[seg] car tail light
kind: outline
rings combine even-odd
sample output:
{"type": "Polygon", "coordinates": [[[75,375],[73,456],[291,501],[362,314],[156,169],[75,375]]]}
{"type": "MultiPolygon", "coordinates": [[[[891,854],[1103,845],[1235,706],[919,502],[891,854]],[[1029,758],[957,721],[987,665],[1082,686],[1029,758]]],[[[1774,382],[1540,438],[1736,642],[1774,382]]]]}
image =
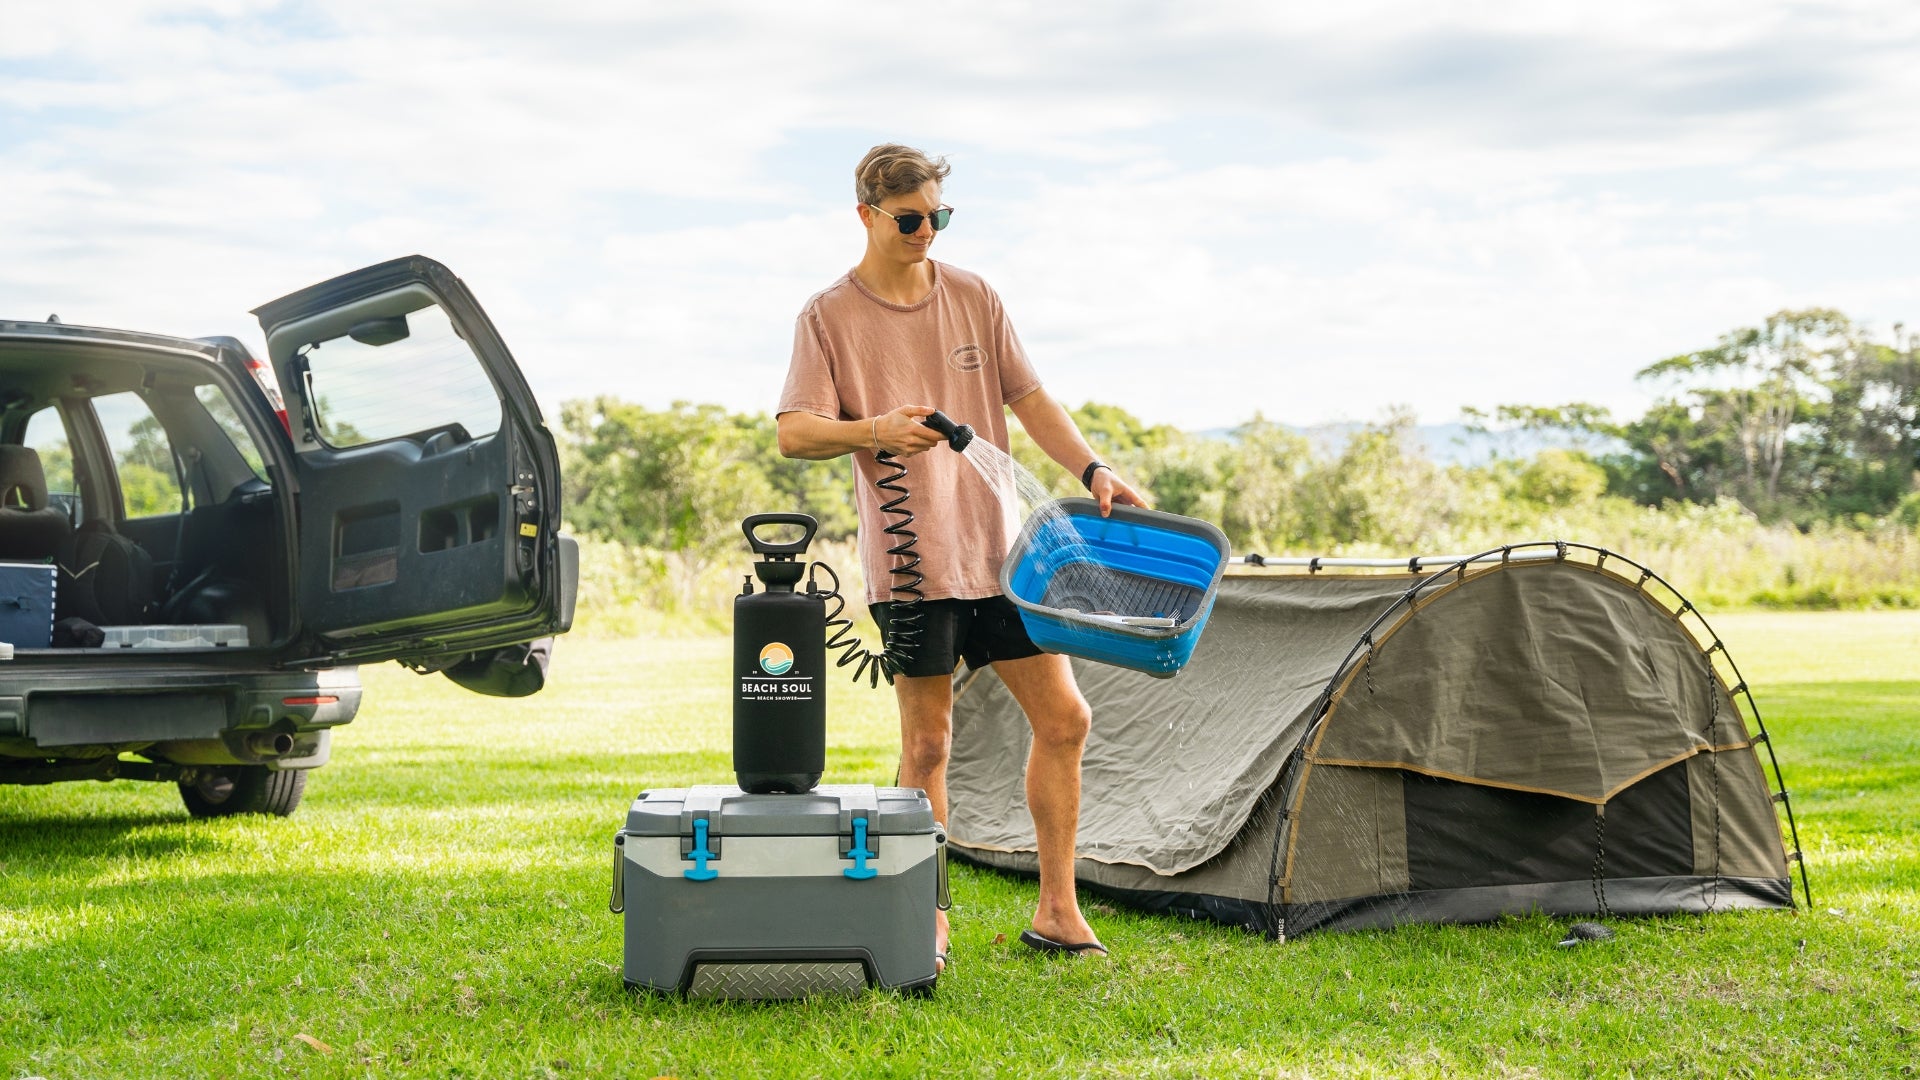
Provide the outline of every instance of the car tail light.
{"type": "Polygon", "coordinates": [[[283,705],[290,706],[314,706],[338,703],[338,697],[333,695],[318,695],[314,696],[288,697],[283,699],[283,705]]]}
{"type": "Polygon", "coordinates": [[[283,397],[272,372],[267,364],[250,356],[246,360],[246,366],[253,375],[273,409],[275,415],[290,438],[292,433],[288,414],[283,397]]]}

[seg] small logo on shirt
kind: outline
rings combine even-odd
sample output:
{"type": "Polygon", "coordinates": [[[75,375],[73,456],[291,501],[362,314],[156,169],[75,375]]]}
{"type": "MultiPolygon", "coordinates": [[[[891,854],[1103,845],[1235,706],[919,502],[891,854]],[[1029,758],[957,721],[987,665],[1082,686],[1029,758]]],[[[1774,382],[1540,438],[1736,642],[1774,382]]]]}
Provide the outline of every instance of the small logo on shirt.
{"type": "Polygon", "coordinates": [[[948,360],[949,365],[956,370],[965,373],[977,372],[985,366],[986,354],[980,346],[971,343],[958,346],[949,353],[948,360]]]}

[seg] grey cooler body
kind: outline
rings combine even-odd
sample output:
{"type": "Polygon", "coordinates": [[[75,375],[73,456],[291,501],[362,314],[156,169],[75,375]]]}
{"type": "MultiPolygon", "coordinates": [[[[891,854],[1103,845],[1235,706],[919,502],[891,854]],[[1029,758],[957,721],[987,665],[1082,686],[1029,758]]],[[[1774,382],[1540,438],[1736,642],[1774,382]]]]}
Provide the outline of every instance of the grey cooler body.
{"type": "Polygon", "coordinates": [[[920,789],[825,784],[806,794],[746,794],[732,785],[644,791],[633,803],[625,828],[617,835],[613,909],[625,912],[624,979],[629,985],[696,996],[764,998],[859,992],[868,987],[929,991],[935,983],[934,913],[945,892],[945,835],[920,789]]]}

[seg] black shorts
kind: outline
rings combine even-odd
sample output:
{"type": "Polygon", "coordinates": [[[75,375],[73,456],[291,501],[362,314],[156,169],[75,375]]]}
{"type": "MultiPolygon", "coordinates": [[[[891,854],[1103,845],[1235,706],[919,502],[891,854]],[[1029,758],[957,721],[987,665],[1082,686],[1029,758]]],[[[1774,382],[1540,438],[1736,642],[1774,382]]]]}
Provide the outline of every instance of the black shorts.
{"type": "MultiPolygon", "coordinates": [[[[1030,640],[1016,605],[1003,594],[981,599],[944,599],[922,600],[916,605],[920,614],[920,632],[914,653],[900,673],[909,677],[952,675],[960,658],[976,671],[995,661],[1020,659],[1037,655],[1043,651],[1030,640]]],[[[896,601],[886,601],[869,605],[872,617],[881,630],[883,642],[889,639],[892,614],[901,605],[896,601]]]]}

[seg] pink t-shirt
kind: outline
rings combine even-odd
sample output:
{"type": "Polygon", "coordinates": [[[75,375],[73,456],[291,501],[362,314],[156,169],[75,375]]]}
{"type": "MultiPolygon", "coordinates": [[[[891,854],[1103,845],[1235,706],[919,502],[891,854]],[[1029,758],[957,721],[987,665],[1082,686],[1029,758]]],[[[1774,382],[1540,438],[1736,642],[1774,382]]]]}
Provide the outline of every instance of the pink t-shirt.
{"type": "MultiPolygon", "coordinates": [[[[908,404],[933,406],[1004,452],[1009,444],[1004,407],[1041,387],[996,293],[977,275],[932,260],[933,289],[919,302],[908,307],[881,300],[849,273],[810,300],[797,320],[793,357],[776,414],[801,411],[833,420],[868,419],[908,404]]],[[[998,575],[1009,541],[1001,500],[971,464],[942,444],[903,462],[912,511],[925,598],[976,599],[1000,593],[998,575]]],[[[869,603],[892,599],[894,559],[886,549],[898,542],[883,531],[895,518],[880,511],[880,503],[892,497],[876,489],[874,482],[889,473],[868,449],[854,454],[860,546],[869,603]]]]}

